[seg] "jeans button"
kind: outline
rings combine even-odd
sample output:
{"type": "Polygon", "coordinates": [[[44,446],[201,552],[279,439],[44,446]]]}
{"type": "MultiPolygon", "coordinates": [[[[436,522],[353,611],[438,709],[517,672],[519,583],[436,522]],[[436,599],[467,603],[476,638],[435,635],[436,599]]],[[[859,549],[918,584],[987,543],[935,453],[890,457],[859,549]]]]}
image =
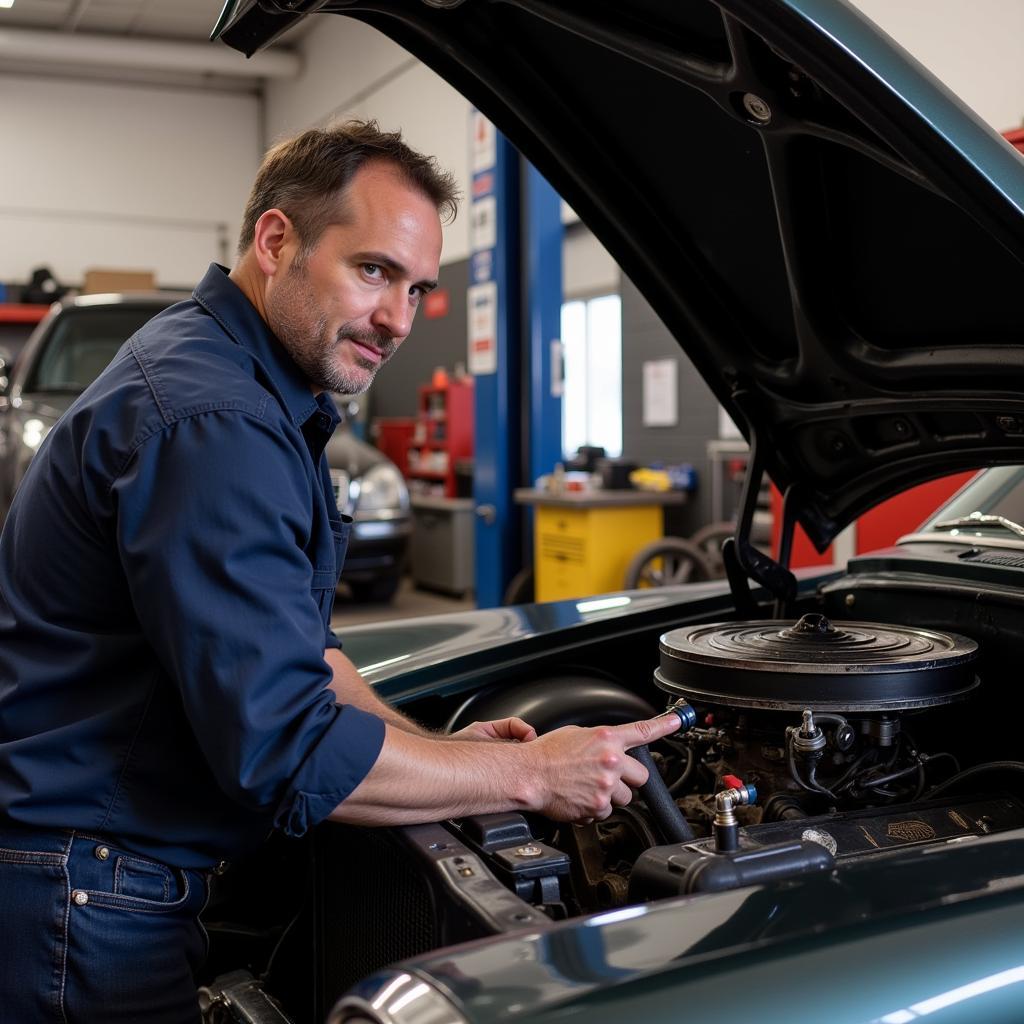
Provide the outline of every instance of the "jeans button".
{"type": "Polygon", "coordinates": [[[72,898],[75,904],[79,906],[83,906],[89,903],[89,897],[87,893],[76,889],[72,894],[72,898]]]}
{"type": "Polygon", "coordinates": [[[104,861],[108,859],[110,855],[110,851],[109,848],[103,845],[98,845],[94,851],[95,857],[99,860],[104,861]]]}

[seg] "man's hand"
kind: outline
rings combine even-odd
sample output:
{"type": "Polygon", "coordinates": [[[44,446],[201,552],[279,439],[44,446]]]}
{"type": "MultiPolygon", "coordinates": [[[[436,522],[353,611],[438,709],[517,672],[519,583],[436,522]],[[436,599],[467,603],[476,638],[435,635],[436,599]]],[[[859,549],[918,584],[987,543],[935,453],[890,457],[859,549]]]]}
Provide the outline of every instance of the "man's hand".
{"type": "Polygon", "coordinates": [[[628,804],[632,797],[631,787],[638,788],[647,781],[648,773],[645,767],[625,752],[671,734],[679,729],[678,716],[665,714],[651,719],[622,725],[591,728],[568,726],[544,735],[521,751],[533,773],[532,784],[537,794],[532,809],[548,817],[565,821],[601,820],[609,816],[613,807],[628,804]]]}
{"type": "Polygon", "coordinates": [[[517,741],[523,743],[538,739],[534,728],[520,718],[511,717],[502,720],[483,722],[475,722],[451,734],[451,738],[463,740],[490,741],[496,740],[503,741],[517,741]]]}
{"type": "Polygon", "coordinates": [[[411,824],[504,811],[533,811],[564,822],[606,818],[614,807],[630,802],[632,787],[639,787],[647,781],[647,770],[626,751],[670,734],[679,728],[678,715],[664,715],[624,725],[589,728],[569,726],[538,736],[519,718],[472,725],[461,733],[476,732],[475,736],[442,737],[412,733],[388,720],[384,744],[372,769],[357,787],[331,814],[331,819],[365,825],[411,824]],[[492,742],[517,739],[521,742],[492,742]]]}

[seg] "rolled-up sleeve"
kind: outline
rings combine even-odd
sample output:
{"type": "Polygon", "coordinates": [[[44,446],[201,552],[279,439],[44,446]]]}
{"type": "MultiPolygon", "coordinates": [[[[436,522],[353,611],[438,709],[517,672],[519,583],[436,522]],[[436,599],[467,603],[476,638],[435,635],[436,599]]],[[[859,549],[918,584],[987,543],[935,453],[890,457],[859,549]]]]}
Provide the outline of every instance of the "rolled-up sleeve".
{"type": "Polygon", "coordinates": [[[137,617],[166,674],[179,691],[189,725],[217,783],[232,800],[271,819],[286,832],[298,835],[325,817],[356,788],[374,764],[384,739],[383,721],[354,707],[337,705],[327,685],[332,674],[322,654],[338,642],[325,623],[315,595],[332,566],[312,564],[309,554],[317,478],[298,435],[249,411],[214,409],[181,418],[140,443],[109,491],[120,553],[137,617]]]}

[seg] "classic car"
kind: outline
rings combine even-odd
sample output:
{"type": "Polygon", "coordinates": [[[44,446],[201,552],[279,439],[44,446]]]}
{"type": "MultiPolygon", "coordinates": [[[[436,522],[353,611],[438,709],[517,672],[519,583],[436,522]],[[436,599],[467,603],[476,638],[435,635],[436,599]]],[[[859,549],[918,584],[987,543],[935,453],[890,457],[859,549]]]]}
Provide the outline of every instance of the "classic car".
{"type": "Polygon", "coordinates": [[[387,34],[450,81],[531,160],[595,232],[658,313],[749,441],[752,460],[735,534],[723,548],[728,579],[346,629],[346,650],[383,696],[438,729],[514,713],[544,728],[622,721],[671,706],[681,723],[678,735],[635,753],[653,768],[637,799],[600,822],[572,826],[512,813],[378,830],[322,825],[303,844],[270,843],[255,860],[228,870],[206,917],[214,949],[204,995],[209,1019],[254,1019],[257,1012],[316,1022],[662,1022],[688,1020],[901,1024],[1024,1020],[1024,798],[1018,668],[1024,655],[1024,551],[1020,494],[1024,444],[1024,340],[1018,306],[1024,280],[1024,167],[1020,155],[865,18],[841,0],[592,0],[585,4],[530,0],[234,0],[214,33],[249,54],[303,18],[355,17],[387,34]],[[913,484],[991,466],[905,542],[834,569],[794,572],[787,566],[797,523],[821,550],[860,514],[913,484]],[[762,470],[785,494],[781,546],[772,558],[748,539],[762,470]]]}
{"type": "MultiPolygon", "coordinates": [[[[78,295],[56,302],[27,341],[12,368],[0,365],[0,524],[6,516],[15,492],[46,431],[113,358],[124,341],[152,316],[187,295],[170,292],[78,295]]],[[[408,490],[398,468],[379,451],[362,441],[343,422],[328,444],[327,455],[339,509],[355,519],[342,580],[358,601],[389,601],[400,584],[411,527],[408,490]]],[[[342,413],[350,412],[350,397],[335,396],[342,413]]]]}

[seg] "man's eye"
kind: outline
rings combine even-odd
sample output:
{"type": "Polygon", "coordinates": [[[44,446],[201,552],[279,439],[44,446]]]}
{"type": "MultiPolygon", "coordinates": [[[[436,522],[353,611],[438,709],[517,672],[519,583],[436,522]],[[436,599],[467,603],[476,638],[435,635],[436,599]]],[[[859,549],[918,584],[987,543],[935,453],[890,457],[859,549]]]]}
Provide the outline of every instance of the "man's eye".
{"type": "Polygon", "coordinates": [[[367,276],[376,278],[382,274],[382,269],[379,265],[370,263],[363,263],[363,271],[367,276]]]}

